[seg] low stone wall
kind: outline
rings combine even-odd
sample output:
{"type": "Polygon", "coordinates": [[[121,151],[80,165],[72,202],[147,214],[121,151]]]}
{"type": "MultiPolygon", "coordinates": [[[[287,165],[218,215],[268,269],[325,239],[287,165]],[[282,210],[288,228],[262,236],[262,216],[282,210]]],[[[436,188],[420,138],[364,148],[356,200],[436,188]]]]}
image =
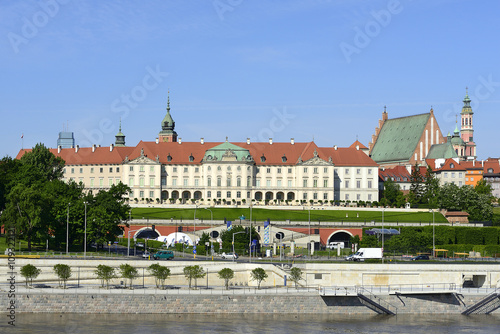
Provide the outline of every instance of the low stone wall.
{"type": "MultiPolygon", "coordinates": [[[[358,297],[324,297],[314,294],[302,295],[298,294],[232,295],[192,295],[188,294],[172,295],[141,295],[125,294],[121,295],[99,294],[51,294],[36,293],[16,295],[16,312],[21,313],[91,313],[154,314],[219,314],[242,313],[269,314],[375,314],[375,312],[363,305],[358,297]]],[[[449,294],[432,294],[434,295],[385,296],[381,298],[398,308],[398,314],[458,314],[484,297],[476,295],[472,296],[457,296],[449,294]]],[[[493,312],[500,315],[500,309],[493,312]]]]}

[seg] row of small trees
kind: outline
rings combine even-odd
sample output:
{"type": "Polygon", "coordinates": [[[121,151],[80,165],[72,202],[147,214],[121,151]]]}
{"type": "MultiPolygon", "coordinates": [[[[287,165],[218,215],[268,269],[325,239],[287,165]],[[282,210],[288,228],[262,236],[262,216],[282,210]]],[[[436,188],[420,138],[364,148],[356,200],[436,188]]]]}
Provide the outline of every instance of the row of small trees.
{"type": "MultiPolygon", "coordinates": [[[[127,264],[122,264],[119,266],[120,276],[118,276],[113,267],[105,265],[99,265],[94,272],[96,276],[101,282],[101,286],[108,288],[110,280],[114,278],[121,277],[129,281],[132,288],[133,280],[139,276],[137,268],[127,264]]],[[[155,283],[157,288],[165,289],[165,282],[171,275],[170,269],[157,263],[148,266],[147,270],[155,279],[155,283]]],[[[195,282],[195,287],[197,287],[197,279],[205,277],[206,273],[200,265],[193,265],[184,267],[183,271],[184,275],[188,281],[189,287],[191,290],[193,278],[195,282]]],[[[66,288],[66,283],[72,274],[71,268],[65,264],[57,264],[52,268],[58,278],[60,287],[66,288]]],[[[33,279],[37,278],[42,270],[30,264],[21,267],[21,274],[26,280],[26,286],[32,286],[33,279]]],[[[264,269],[259,267],[252,270],[250,274],[250,279],[257,282],[259,290],[262,282],[269,276],[264,269]]],[[[226,290],[229,289],[229,282],[234,278],[235,272],[230,268],[223,268],[217,274],[219,278],[224,280],[226,290]]],[[[295,267],[291,270],[290,279],[296,286],[302,278],[303,273],[300,268],[295,267]]],[[[125,280],[125,287],[128,285],[125,280]]]]}

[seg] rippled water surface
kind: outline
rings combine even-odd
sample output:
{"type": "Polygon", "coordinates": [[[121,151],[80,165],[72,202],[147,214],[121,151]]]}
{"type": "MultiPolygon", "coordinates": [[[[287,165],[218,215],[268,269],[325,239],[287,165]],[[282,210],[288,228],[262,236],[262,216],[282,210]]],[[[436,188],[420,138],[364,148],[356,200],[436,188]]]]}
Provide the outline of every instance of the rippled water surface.
{"type": "Polygon", "coordinates": [[[8,325],[5,317],[0,324],[0,333],[118,333],[122,334],[139,333],[299,333],[360,333],[442,333],[500,333],[500,315],[479,316],[443,315],[400,315],[391,317],[378,315],[371,316],[353,315],[349,316],[343,315],[245,315],[238,314],[230,315],[149,315],[127,314],[123,315],[95,314],[17,314],[15,329],[8,325]]]}

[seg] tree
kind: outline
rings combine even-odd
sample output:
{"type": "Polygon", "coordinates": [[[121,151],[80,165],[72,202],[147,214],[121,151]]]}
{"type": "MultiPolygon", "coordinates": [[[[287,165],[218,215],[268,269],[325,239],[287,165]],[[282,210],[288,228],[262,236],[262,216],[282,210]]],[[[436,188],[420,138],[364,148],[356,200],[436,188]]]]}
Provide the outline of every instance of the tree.
{"type": "Polygon", "coordinates": [[[420,172],[420,168],[419,168],[418,164],[415,164],[412,169],[412,171],[410,176],[411,186],[410,184],[409,200],[411,204],[415,204],[420,203],[424,192],[424,189],[423,178],[420,172]]]}
{"type": "Polygon", "coordinates": [[[166,278],[167,280],[171,273],[170,269],[165,266],[158,265],[155,272],[155,279],[157,279],[160,284],[162,289],[165,289],[165,284],[166,278]]]}
{"type": "MultiPolygon", "coordinates": [[[[108,191],[101,191],[94,196],[91,192],[83,198],[87,203],[87,243],[94,242],[98,245],[102,245],[109,241],[115,241],[118,235],[122,234],[124,229],[123,225],[128,226],[127,222],[129,217],[130,206],[124,202],[124,195],[131,191],[129,187],[121,183],[112,186],[108,191]]],[[[80,217],[81,221],[78,230],[82,243],[83,243],[84,228],[83,217],[80,217]]]]}
{"type": "Polygon", "coordinates": [[[38,268],[30,264],[28,264],[21,267],[21,274],[26,280],[26,286],[28,286],[28,282],[30,287],[32,287],[33,283],[33,279],[36,279],[39,275],[41,273],[41,269],[38,268]]]}
{"type": "MultiPolygon", "coordinates": [[[[120,268],[121,276],[125,279],[130,279],[130,288],[133,288],[133,278],[134,280],[137,276],[138,278],[138,270],[129,264],[121,264],[119,268],[120,268]]],[[[125,287],[127,286],[125,281],[125,287]]]]}
{"type": "Polygon", "coordinates": [[[298,282],[301,280],[303,280],[303,273],[301,269],[297,267],[293,267],[291,270],[290,275],[290,280],[295,283],[295,287],[297,288],[298,282]]]}
{"type": "Polygon", "coordinates": [[[487,183],[485,179],[483,178],[477,182],[474,188],[474,190],[479,194],[483,194],[492,197],[492,188],[491,184],[487,183]]]}
{"type": "Polygon", "coordinates": [[[493,215],[493,210],[490,196],[485,194],[478,194],[475,189],[468,185],[460,187],[452,183],[447,183],[440,188],[438,199],[439,207],[451,211],[466,211],[469,215],[469,220],[474,221],[488,221],[492,219],[493,215]]]}
{"type": "Polygon", "coordinates": [[[201,266],[197,265],[192,265],[194,266],[186,266],[183,270],[185,276],[188,280],[189,284],[189,289],[191,289],[192,283],[192,279],[195,279],[195,288],[197,288],[197,279],[199,278],[203,278],[206,274],[201,266]]]}
{"type": "Polygon", "coordinates": [[[59,287],[63,286],[64,289],[66,289],[66,283],[69,278],[70,278],[72,274],[71,269],[68,265],[64,264],[57,264],[53,267],[54,273],[58,276],[59,280],[59,287]]]}
{"type": "MultiPolygon", "coordinates": [[[[249,230],[244,228],[240,225],[235,225],[231,230],[227,230],[223,231],[220,235],[222,242],[222,248],[224,252],[232,251],[233,234],[237,232],[246,232],[244,233],[239,233],[234,235],[234,246],[235,250],[248,249],[249,245],[250,236],[249,235],[249,230]]],[[[253,226],[251,230],[252,236],[252,240],[259,239],[258,234],[253,226]]]]}
{"type": "Polygon", "coordinates": [[[401,193],[399,184],[395,182],[390,178],[388,178],[388,180],[384,182],[384,197],[390,205],[391,205],[395,204],[398,196],[401,193]]]}
{"type": "Polygon", "coordinates": [[[218,273],[218,275],[219,279],[223,279],[225,282],[225,286],[227,291],[229,288],[229,281],[234,278],[234,272],[232,269],[228,268],[222,268],[218,273]]]}
{"type": "Polygon", "coordinates": [[[0,211],[4,211],[7,200],[7,197],[13,185],[16,173],[19,168],[19,160],[6,156],[0,162],[0,211]]]}
{"type": "Polygon", "coordinates": [[[109,266],[103,265],[98,265],[97,269],[95,271],[97,278],[101,280],[101,286],[104,287],[105,282],[106,284],[106,288],[109,289],[109,281],[114,278],[116,278],[115,271],[115,269],[109,266]]]}
{"type": "Polygon", "coordinates": [[[426,172],[425,178],[425,182],[424,195],[422,200],[424,203],[428,203],[430,208],[436,208],[438,203],[438,196],[440,188],[439,181],[435,176],[430,166],[428,166],[426,172]]]}
{"type": "Polygon", "coordinates": [[[253,280],[257,281],[258,285],[258,289],[260,289],[261,282],[267,278],[268,276],[268,275],[263,268],[259,267],[252,270],[250,274],[251,280],[253,280]]]}

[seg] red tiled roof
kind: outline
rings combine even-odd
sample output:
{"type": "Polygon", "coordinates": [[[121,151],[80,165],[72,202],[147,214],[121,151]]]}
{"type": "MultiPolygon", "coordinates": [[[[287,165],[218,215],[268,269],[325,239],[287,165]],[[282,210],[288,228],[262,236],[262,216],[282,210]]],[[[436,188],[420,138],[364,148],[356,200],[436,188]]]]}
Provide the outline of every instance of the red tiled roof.
{"type": "Polygon", "coordinates": [[[368,149],[367,147],[357,140],[350,146],[349,147],[349,148],[353,148],[356,149],[356,146],[359,146],[359,149],[368,149]]]}
{"type": "MultiPolygon", "coordinates": [[[[94,164],[121,164],[127,156],[129,160],[133,160],[141,156],[142,151],[149,158],[155,161],[157,157],[162,164],[200,164],[207,150],[221,144],[221,142],[184,142],[180,144],[176,142],[151,142],[141,141],[134,147],[113,147],[112,152],[109,147],[96,147],[92,153],[92,147],[79,148],[77,152],[74,148],[62,149],[58,154],[58,149],[49,149],[53,154],[62,158],[67,165],[94,164]],[[170,154],[172,161],[167,161],[170,154]],[[194,161],[189,161],[192,154],[194,161]]],[[[266,142],[246,143],[239,142],[233,144],[249,150],[255,161],[256,165],[295,165],[299,160],[306,161],[314,157],[316,151],[318,157],[327,162],[331,156],[333,164],[340,166],[379,166],[362,151],[354,148],[320,148],[313,142],[292,143],[286,142],[271,143],[266,142]],[[261,161],[261,156],[265,156],[265,162],[261,161]],[[287,161],[282,161],[285,156],[287,161]]],[[[16,159],[20,159],[27,152],[32,150],[28,149],[19,151],[16,159]]]]}
{"type": "Polygon", "coordinates": [[[457,162],[451,158],[448,159],[447,158],[443,165],[439,168],[433,168],[433,171],[466,171],[466,168],[461,165],[460,162],[457,162]],[[451,168],[451,164],[455,165],[454,166],[454,168],[451,168]]]}
{"type": "Polygon", "coordinates": [[[320,149],[327,161],[330,156],[332,157],[332,162],[337,166],[373,166],[375,167],[379,165],[370,158],[367,154],[362,151],[355,148],[336,148],[338,149],[332,147],[328,148],[322,148],[320,149]]]}

